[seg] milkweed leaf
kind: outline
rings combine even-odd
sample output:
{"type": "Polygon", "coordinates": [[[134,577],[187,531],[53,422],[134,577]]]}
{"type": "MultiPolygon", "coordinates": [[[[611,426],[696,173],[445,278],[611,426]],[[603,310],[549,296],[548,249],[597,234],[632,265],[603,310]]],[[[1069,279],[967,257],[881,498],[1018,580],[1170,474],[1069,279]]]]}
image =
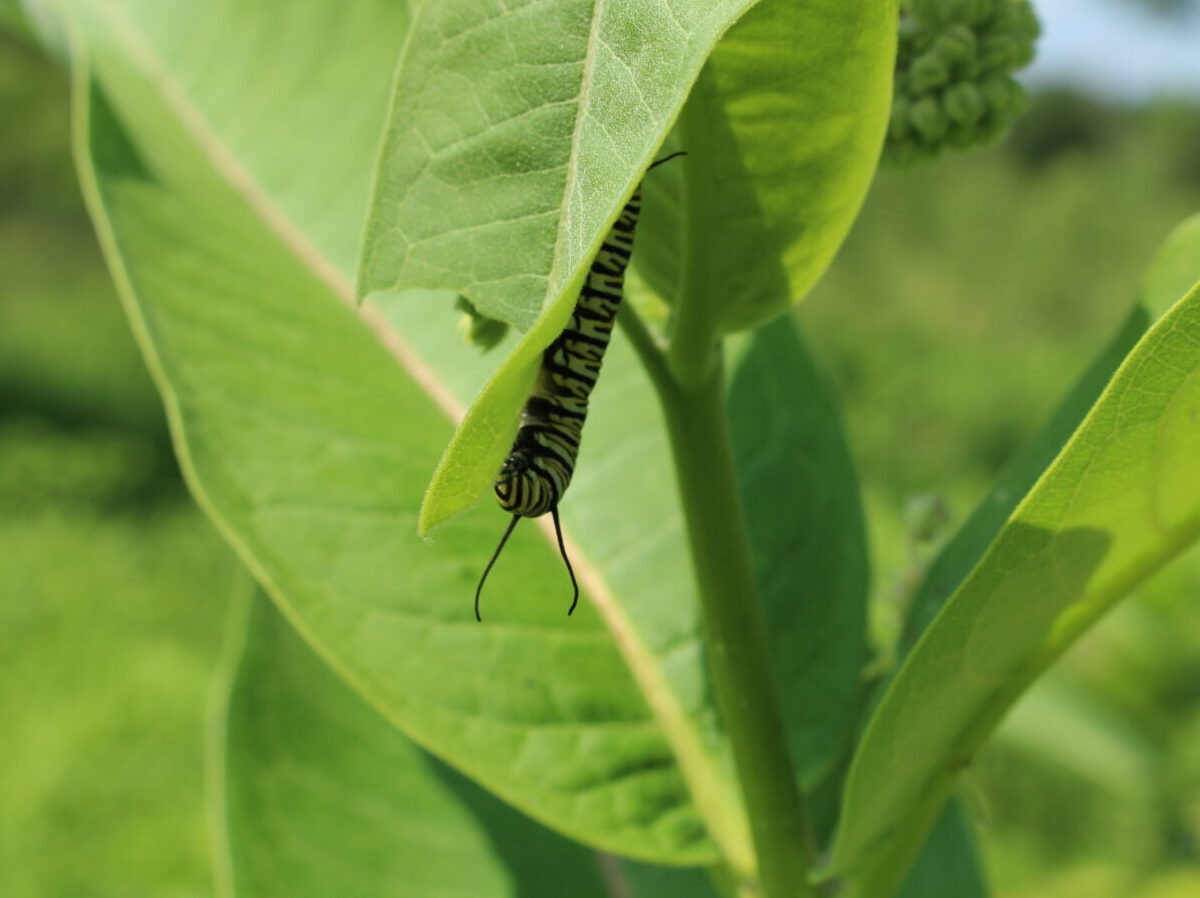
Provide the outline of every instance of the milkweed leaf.
{"type": "Polygon", "coordinates": [[[165,8],[128,2],[78,10],[79,55],[95,68],[78,71],[77,156],[91,211],[130,316],[164,399],[184,471],[197,498],[295,627],[351,686],[415,741],[542,822],[596,847],[666,864],[708,863],[722,853],[752,867],[747,828],[707,684],[673,484],[657,470],[620,463],[631,425],[660,435],[638,447],[665,456],[653,397],[626,346],[624,360],[595,409],[597,427],[596,458],[612,458],[572,485],[583,513],[567,518],[580,552],[571,554],[590,598],[569,621],[563,613],[564,579],[556,550],[532,528],[517,532],[491,584],[497,597],[482,628],[471,619],[470,593],[497,534],[495,509],[482,507],[430,544],[417,536],[415,520],[423,485],[451,429],[450,419],[485,377],[489,362],[456,335],[452,293],[425,293],[403,307],[416,313],[398,330],[377,304],[355,309],[348,270],[370,179],[370,150],[309,118],[333,120],[351,97],[384,112],[386,83],[403,29],[391,3],[346,17],[332,0],[290,20],[318,56],[353,59],[354,65],[311,68],[307,79],[273,81],[267,68],[273,59],[270,30],[238,29],[240,4],[165,8]],[[230,27],[239,90],[229,93],[228,73],[204,66],[204,49],[230,27]],[[322,166],[291,153],[271,157],[293,120],[322,166]],[[253,112],[273,102],[272,130],[253,112]],[[264,175],[267,159],[285,160],[264,175]]]}
{"type": "Polygon", "coordinates": [[[836,873],[867,877],[890,833],[931,820],[956,775],[1023,689],[1106,609],[1200,536],[1200,480],[1194,462],[1200,450],[1200,286],[1193,288],[1138,341],[1073,436],[1010,517],[985,554],[922,636],[877,708],[859,745],[848,781],[831,868],[836,873]]]}
{"type": "Polygon", "coordinates": [[[224,694],[225,715],[215,721],[212,766],[221,773],[215,795],[228,898],[284,896],[306,898],[335,895],[387,898],[436,894],[468,898],[544,898],[566,894],[588,898],[609,896],[593,853],[540,826],[419,750],[335,673],[290,626],[261,594],[235,622],[230,635],[238,657],[224,694]]]}

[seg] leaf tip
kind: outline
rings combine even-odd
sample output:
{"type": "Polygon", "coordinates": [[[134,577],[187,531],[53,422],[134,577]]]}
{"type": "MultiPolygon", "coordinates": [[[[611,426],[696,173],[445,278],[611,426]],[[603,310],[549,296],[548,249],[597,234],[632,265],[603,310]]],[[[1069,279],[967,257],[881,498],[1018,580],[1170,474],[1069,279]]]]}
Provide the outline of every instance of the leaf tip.
{"type": "Polygon", "coordinates": [[[447,512],[442,504],[438,502],[434,496],[436,491],[432,483],[425,493],[419,510],[417,522],[417,535],[422,538],[428,538],[431,532],[453,516],[453,512],[447,512]]]}

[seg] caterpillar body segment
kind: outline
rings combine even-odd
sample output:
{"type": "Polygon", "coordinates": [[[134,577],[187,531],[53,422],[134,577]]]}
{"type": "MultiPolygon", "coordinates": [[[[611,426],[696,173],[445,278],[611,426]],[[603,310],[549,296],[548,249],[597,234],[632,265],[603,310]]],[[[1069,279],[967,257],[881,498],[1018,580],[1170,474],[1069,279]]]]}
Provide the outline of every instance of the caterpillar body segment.
{"type": "MultiPolygon", "coordinates": [[[[557,510],[574,472],[590,395],[597,381],[622,298],[625,273],[632,255],[634,235],[641,209],[641,187],[640,183],[609,231],[591,265],[568,324],[543,353],[542,364],[531,393],[523,409],[520,426],[512,448],[495,480],[494,491],[501,508],[514,515],[481,577],[475,596],[475,617],[480,620],[479,602],[482,588],[491,569],[520,518],[552,514],[559,547],[573,586],[573,598],[567,614],[573,613],[578,601],[579,589],[565,549],[557,510]]],[[[651,169],[683,153],[675,153],[652,164],[651,169]]]]}

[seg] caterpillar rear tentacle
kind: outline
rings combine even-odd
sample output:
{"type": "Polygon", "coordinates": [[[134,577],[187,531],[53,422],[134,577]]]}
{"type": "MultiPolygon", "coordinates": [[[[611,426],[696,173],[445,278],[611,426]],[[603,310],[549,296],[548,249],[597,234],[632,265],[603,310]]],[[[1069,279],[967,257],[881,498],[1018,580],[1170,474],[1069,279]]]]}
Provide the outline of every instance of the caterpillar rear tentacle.
{"type": "MultiPolygon", "coordinates": [[[[479,605],[483,585],[519,519],[551,513],[560,551],[572,583],[573,596],[568,615],[576,609],[580,591],[565,547],[557,507],[569,484],[574,470],[590,395],[596,383],[622,297],[624,276],[632,254],[634,234],[642,206],[640,182],[603,242],[578,297],[572,316],[561,334],[544,351],[541,369],[522,413],[520,429],[493,487],[500,506],[514,515],[480,579],[475,596],[475,617],[481,621],[479,605]]],[[[646,171],[684,154],[678,151],[654,162],[646,171]]]]}

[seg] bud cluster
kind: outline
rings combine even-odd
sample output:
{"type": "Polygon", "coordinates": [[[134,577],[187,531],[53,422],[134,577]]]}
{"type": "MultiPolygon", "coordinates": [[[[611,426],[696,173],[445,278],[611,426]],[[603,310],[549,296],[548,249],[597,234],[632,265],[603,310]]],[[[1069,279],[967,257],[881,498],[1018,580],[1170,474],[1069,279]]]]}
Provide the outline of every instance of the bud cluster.
{"type": "Polygon", "coordinates": [[[885,162],[903,165],[936,156],[945,146],[961,149],[998,139],[1028,104],[1027,94],[1009,74],[1032,61],[1040,25],[1028,0],[911,0],[902,6],[893,105],[884,151],[885,162]]]}

